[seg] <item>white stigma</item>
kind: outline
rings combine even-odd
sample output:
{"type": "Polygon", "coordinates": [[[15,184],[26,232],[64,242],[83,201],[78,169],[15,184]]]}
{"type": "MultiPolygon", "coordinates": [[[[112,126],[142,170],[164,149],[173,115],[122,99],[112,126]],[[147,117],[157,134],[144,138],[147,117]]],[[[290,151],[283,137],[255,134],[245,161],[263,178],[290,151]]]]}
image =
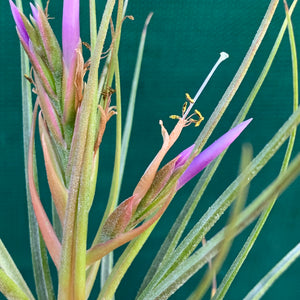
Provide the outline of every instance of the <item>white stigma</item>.
{"type": "Polygon", "coordinates": [[[193,99],[193,103],[190,103],[183,117],[184,118],[186,117],[197,100],[206,86],[212,76],[220,64],[230,56],[225,52],[221,52],[219,58],[213,67],[204,81],[197,92],[194,98],[193,99]]]}

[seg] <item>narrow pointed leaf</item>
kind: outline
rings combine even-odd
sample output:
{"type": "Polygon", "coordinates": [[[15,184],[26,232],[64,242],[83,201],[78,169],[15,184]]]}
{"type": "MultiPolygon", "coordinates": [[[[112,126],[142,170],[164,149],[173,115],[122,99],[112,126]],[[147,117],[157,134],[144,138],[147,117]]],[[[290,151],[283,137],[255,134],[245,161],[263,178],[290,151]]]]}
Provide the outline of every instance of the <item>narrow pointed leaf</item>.
{"type": "Polygon", "coordinates": [[[25,293],[9,276],[0,268],[0,292],[4,295],[6,299],[13,300],[26,300],[35,299],[33,298],[29,298],[25,293]]]}
{"type": "Polygon", "coordinates": [[[63,70],[62,61],[62,55],[60,47],[58,42],[54,34],[46,16],[40,6],[38,6],[37,11],[40,24],[39,28],[44,47],[45,49],[50,67],[56,80],[56,91],[58,92],[58,96],[61,88],[61,82],[63,70]]]}
{"type": "MultiPolygon", "coordinates": [[[[214,260],[209,260],[209,269],[208,269],[197,287],[187,300],[195,300],[202,299],[210,286],[211,284],[211,297],[215,294],[217,287],[216,278],[216,274],[218,274],[230,250],[233,240],[234,239],[230,237],[236,237],[235,229],[237,220],[240,213],[244,207],[247,198],[249,187],[247,184],[247,179],[245,176],[243,179],[244,183],[240,185],[245,187],[241,188],[238,192],[237,200],[235,201],[234,206],[231,211],[230,217],[228,223],[224,232],[224,241],[221,246],[218,254],[214,260]]],[[[253,152],[252,148],[249,144],[248,146],[243,146],[242,151],[240,166],[240,174],[244,171],[247,166],[251,161],[253,152]]]]}
{"type": "Polygon", "coordinates": [[[238,89],[244,78],[261,43],[266,33],[274,14],[278,4],[280,0],[271,0],[267,10],[263,19],[260,25],[250,47],[245,56],[238,70],[230,84],[226,90],[220,101],[203,129],[201,133],[198,137],[195,143],[195,147],[199,153],[207,140],[230,103],[234,95],[238,89]]]}
{"type": "Polygon", "coordinates": [[[32,203],[36,218],[44,240],[50,255],[53,261],[57,268],[59,268],[60,255],[61,247],[60,243],[46,214],[42,204],[39,197],[35,184],[34,180],[33,161],[33,150],[34,138],[35,126],[37,110],[37,102],[33,114],[33,116],[30,141],[29,145],[28,168],[28,172],[29,188],[31,196],[32,203]]]}
{"type": "Polygon", "coordinates": [[[37,77],[36,79],[36,87],[37,85],[39,103],[41,107],[42,111],[48,127],[50,131],[56,142],[63,146],[65,145],[64,139],[63,139],[61,126],[56,112],[52,104],[41,83],[37,77]]]}
{"type": "MultiPolygon", "coordinates": [[[[158,299],[166,299],[176,291],[194,274],[207,263],[207,260],[213,258],[218,252],[226,235],[225,234],[226,227],[208,241],[207,244],[198,250],[184,261],[179,264],[164,278],[155,285],[147,295],[143,293],[136,299],[145,299],[149,300],[158,299]]],[[[262,211],[272,200],[275,195],[280,194],[299,176],[300,170],[300,154],[293,161],[287,171],[275,180],[240,214],[234,226],[234,234],[229,238],[231,239],[247,227],[256,218],[257,218],[262,211]]]]}
{"type": "MultiPolygon", "coordinates": [[[[202,240],[203,236],[207,233],[234,200],[237,194],[237,189],[242,182],[242,178],[240,175],[223,193],[202,217],[168,259],[162,264],[163,268],[160,268],[146,288],[143,293],[148,294],[153,287],[165,276],[181,262],[185,260],[202,240]]],[[[297,110],[286,122],[279,130],[271,140],[256,157],[244,172],[243,176],[246,176],[250,182],[276,152],[288,137],[294,129],[295,125],[299,124],[300,120],[300,109],[297,110]]]]}
{"type": "MultiPolygon", "coordinates": [[[[70,296],[71,272],[72,256],[69,256],[73,249],[75,226],[74,227],[75,222],[78,194],[78,189],[82,164],[84,156],[88,131],[90,117],[96,115],[97,107],[97,99],[96,99],[98,83],[98,71],[103,47],[109,23],[115,2],[115,0],[108,0],[105,7],[97,38],[95,49],[91,58],[90,70],[87,84],[85,88],[84,96],[81,103],[80,112],[78,119],[78,125],[77,129],[74,133],[71,150],[72,154],[72,166],[69,173],[70,175],[68,200],[67,205],[67,212],[64,224],[64,231],[62,244],[61,263],[59,275],[59,283],[58,296],[62,299],[66,299],[70,296]]],[[[89,134],[96,134],[93,131],[89,134]]]]}
{"type": "Polygon", "coordinates": [[[120,167],[120,182],[122,182],[123,175],[125,166],[128,147],[129,142],[130,138],[133,120],[135,103],[137,91],[141,67],[145,43],[147,30],[149,24],[153,13],[150,13],[147,18],[145,22],[143,30],[140,41],[138,52],[132,83],[130,94],[128,107],[127,111],[126,120],[123,133],[122,142],[121,158],[120,167]]]}
{"type": "MultiPolygon", "coordinates": [[[[47,255],[44,242],[41,237],[38,226],[32,206],[28,181],[28,150],[30,137],[30,133],[32,113],[32,106],[31,87],[29,82],[25,79],[24,74],[30,74],[29,61],[24,49],[20,48],[21,60],[21,71],[22,93],[22,110],[23,134],[24,156],[25,177],[26,185],[26,192],[29,228],[30,244],[34,278],[38,299],[50,299],[54,300],[54,292],[49,268],[47,255]]],[[[34,171],[37,188],[38,186],[36,175],[37,175],[35,160],[35,154],[33,154],[34,171]]],[[[17,0],[17,5],[20,10],[22,10],[22,4],[20,0],[17,0]]]]}
{"type": "Polygon", "coordinates": [[[150,218],[141,225],[136,228],[124,233],[119,235],[118,237],[104,243],[95,246],[88,250],[87,255],[87,266],[95,262],[103,257],[113,250],[128,242],[139,235],[146,230],[160,218],[168,206],[173,197],[175,193],[174,188],[169,194],[165,201],[164,205],[150,218]]]}
{"type": "MultiPolygon", "coordinates": [[[[190,219],[193,212],[219,164],[222,159],[224,154],[221,154],[219,158],[212,163],[204,172],[194,189],[182,211],[178,217],[171,230],[157,254],[140,288],[139,293],[144,289],[154,275],[164,259],[166,259],[176,246],[185,229],[187,224],[190,219]]],[[[234,95],[245,75],[262,40],[279,1],[272,1],[257,34],[254,39],[252,44],[247,53],[246,57],[243,61],[236,75],[232,81],[229,88],[226,91],[219,104],[219,108],[210,119],[210,126],[206,127],[209,129],[212,124],[216,124],[225,110],[234,95]]],[[[244,106],[234,122],[234,126],[244,120],[246,114],[250,108],[255,96],[261,85],[269,69],[281,41],[284,30],[284,28],[279,35],[280,37],[270,56],[271,57],[268,61],[255,87],[249,96],[244,106]]],[[[205,134],[201,134],[198,138],[198,142],[207,135],[206,141],[207,140],[211,132],[207,130],[205,134]]],[[[204,140],[203,145],[199,150],[204,146],[205,142],[204,140]]]]}
{"type": "MultiPolygon", "coordinates": [[[[223,299],[244,262],[253,246],[271,211],[274,205],[277,200],[278,196],[276,195],[273,200],[270,204],[262,214],[247,239],[241,250],[227,272],[217,290],[215,295],[213,299],[223,299]]],[[[295,111],[298,106],[298,100],[297,73],[297,59],[295,55],[295,48],[292,36],[291,40],[291,44],[293,65],[293,70],[294,88],[294,100],[293,107],[295,111]]],[[[281,172],[285,171],[288,165],[293,148],[296,132],[296,127],[290,137],[285,156],[282,163],[281,172]]],[[[288,15],[287,15],[276,41],[268,60],[269,61],[273,52],[277,50],[279,43],[278,41],[282,40],[283,33],[287,25],[288,15]]],[[[297,0],[292,3],[289,13],[291,15],[296,4],[297,0]]],[[[293,32],[289,29],[289,34],[293,36],[293,32]]]]}
{"type": "Polygon", "coordinates": [[[49,135],[48,130],[40,113],[39,119],[40,137],[43,151],[48,182],[52,197],[56,207],[61,223],[63,224],[64,219],[67,200],[67,190],[65,186],[63,177],[61,171],[61,167],[58,160],[59,159],[51,141],[51,139],[49,135]]]}
{"type": "MultiPolygon", "coordinates": [[[[5,247],[1,239],[0,241],[0,271],[6,274],[7,278],[8,276],[15,284],[24,294],[27,298],[25,299],[34,299],[33,295],[32,295],[30,290],[27,285],[18,269],[15,264],[9,253],[5,247]]],[[[2,286],[3,282],[4,284],[2,274],[4,277],[6,276],[2,273],[0,281],[0,289],[3,293],[2,286]]]]}
{"type": "Polygon", "coordinates": [[[133,206],[135,200],[135,196],[131,196],[131,197],[121,203],[108,218],[105,223],[103,227],[101,235],[100,240],[102,243],[108,240],[112,239],[116,237],[120,234],[124,232],[131,218],[132,218],[133,206]]]}
{"type": "Polygon", "coordinates": [[[96,1],[94,0],[89,0],[89,4],[90,8],[89,7],[90,17],[90,37],[91,43],[90,41],[91,47],[91,52],[94,50],[96,42],[97,36],[97,26],[96,9],[96,1]]]}
{"type": "Polygon", "coordinates": [[[247,295],[244,299],[245,300],[257,300],[262,298],[262,297],[276,280],[278,279],[278,277],[282,275],[287,269],[300,255],[300,244],[297,244],[290,252],[271,269],[255,286],[247,295]]]}

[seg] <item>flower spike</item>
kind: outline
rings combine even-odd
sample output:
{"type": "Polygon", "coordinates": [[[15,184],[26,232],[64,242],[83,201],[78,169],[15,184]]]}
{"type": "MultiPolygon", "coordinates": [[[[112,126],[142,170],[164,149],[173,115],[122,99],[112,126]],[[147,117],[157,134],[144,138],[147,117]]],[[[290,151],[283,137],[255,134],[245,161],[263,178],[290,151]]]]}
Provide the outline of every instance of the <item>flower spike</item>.
{"type": "MultiPolygon", "coordinates": [[[[214,159],[224,151],[239,135],[247,126],[251,122],[252,118],[246,121],[241,123],[229,131],[217,140],[210,146],[198,155],[193,154],[194,144],[183,151],[176,157],[168,163],[156,173],[155,177],[147,193],[140,203],[137,210],[137,214],[141,214],[145,217],[144,210],[150,211],[148,208],[151,203],[157,202],[157,206],[160,203],[156,200],[159,194],[172,178],[176,171],[185,165],[192,154],[192,161],[188,167],[178,180],[176,186],[176,191],[180,189],[183,185],[195,176],[209,164],[214,159]]],[[[166,189],[165,193],[167,193],[166,189]]]]}
{"type": "MultiPolygon", "coordinates": [[[[187,110],[187,101],[182,108],[182,116],[171,115],[170,118],[178,120],[170,135],[163,125],[162,121],[159,122],[163,139],[163,143],[160,149],[148,167],[135,188],[131,197],[121,203],[107,219],[102,231],[100,240],[103,241],[120,237],[123,233],[127,231],[131,232],[137,225],[151,215],[155,216],[158,212],[159,208],[164,206],[166,201],[165,197],[158,196],[159,194],[177,169],[185,164],[193,150],[194,145],[184,151],[178,156],[158,171],[158,169],[164,157],[168,151],[173,145],[180,135],[183,128],[192,123],[199,125],[203,118],[199,111],[196,110],[191,116],[187,117],[188,112],[200,94],[198,90],[198,96],[193,100],[187,93],[186,96],[189,106],[187,110]],[[145,209],[155,201],[156,201],[151,209],[145,213],[145,209]],[[115,221],[116,216],[123,216],[119,223],[115,221]],[[195,114],[198,118],[198,120],[191,119],[195,114]]],[[[206,79],[200,90],[204,87],[221,61],[225,59],[222,54],[206,79]]],[[[174,185],[167,193],[172,198],[176,192],[178,186],[174,185]],[[174,192],[170,193],[173,188],[174,192]]]]}

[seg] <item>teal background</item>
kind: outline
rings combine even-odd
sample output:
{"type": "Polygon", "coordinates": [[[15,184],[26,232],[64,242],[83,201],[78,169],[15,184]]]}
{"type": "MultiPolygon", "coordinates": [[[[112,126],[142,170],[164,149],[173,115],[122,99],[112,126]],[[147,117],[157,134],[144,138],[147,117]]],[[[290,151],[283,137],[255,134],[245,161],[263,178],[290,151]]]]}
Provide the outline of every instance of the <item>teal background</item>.
{"type": "MultiPolygon", "coordinates": [[[[154,12],[148,31],[137,99],[131,142],[121,195],[121,199],[127,198],[159,148],[161,139],[158,121],[162,119],[169,131],[175,123],[167,116],[180,113],[186,91],[193,96],[222,51],[228,52],[231,56],[217,71],[197,103],[197,107],[207,120],[236,72],[258,28],[269,1],[248,0],[230,1],[211,0],[205,1],[194,0],[166,1],[159,0],[145,1],[130,0],[127,12],[135,17],[135,21],[124,21],[120,55],[123,109],[125,115],[139,40],[144,21],[150,11],[154,12]]],[[[1,61],[0,78],[0,151],[1,155],[0,176],[0,236],[29,285],[33,288],[28,232],[23,164],[19,44],[7,0],[0,2],[0,35],[1,39],[0,56],[1,61]]],[[[195,223],[237,174],[241,145],[246,142],[252,144],[255,156],[284,122],[292,111],[292,85],[290,52],[288,38],[286,34],[270,72],[249,113],[254,119],[250,126],[232,146],[221,165],[218,173],[209,186],[195,213],[192,223],[195,223]]],[[[227,299],[241,299],[268,270],[299,241],[300,227],[299,178],[278,200],[258,240],[228,293],[227,299]]],[[[178,193],[154,232],[122,282],[117,294],[117,299],[133,299],[147,269],[193,186],[194,180],[178,193]]],[[[264,64],[284,18],[284,5],[280,2],[270,28],[244,81],[212,137],[211,141],[226,131],[251,90],[264,64]]],[[[109,191],[114,152],[114,121],[110,121],[103,143],[97,192],[89,226],[93,235],[100,220],[109,191]]],[[[264,299],[300,299],[299,277],[300,273],[300,261],[296,261],[265,295],[264,299]]],[[[284,152],[283,148],[256,178],[250,188],[249,201],[253,200],[278,174],[284,152]]],[[[202,129],[189,126],[183,133],[168,155],[166,161],[191,144],[202,129]]],[[[52,0],[49,8],[50,16],[55,16],[51,23],[60,37],[62,1],[52,0]]],[[[245,239],[249,230],[236,239],[225,265],[218,277],[220,281],[245,239]]],[[[88,24],[88,2],[82,0],[81,27],[83,41],[89,41],[88,24]]],[[[198,272],[188,284],[177,292],[171,299],[185,299],[202,276],[198,272]]],[[[293,20],[297,45],[300,50],[300,7],[294,11],[293,20]]],[[[40,180],[44,204],[49,200],[46,181],[40,180]]],[[[297,137],[294,155],[299,152],[300,143],[297,137]]],[[[23,1],[24,8],[28,13],[29,1],[23,1]]],[[[102,1],[97,11],[100,18],[102,1]]],[[[44,171],[41,166],[39,174],[43,177],[44,171]]],[[[41,162],[42,158],[39,148],[38,155],[41,162]]]]}

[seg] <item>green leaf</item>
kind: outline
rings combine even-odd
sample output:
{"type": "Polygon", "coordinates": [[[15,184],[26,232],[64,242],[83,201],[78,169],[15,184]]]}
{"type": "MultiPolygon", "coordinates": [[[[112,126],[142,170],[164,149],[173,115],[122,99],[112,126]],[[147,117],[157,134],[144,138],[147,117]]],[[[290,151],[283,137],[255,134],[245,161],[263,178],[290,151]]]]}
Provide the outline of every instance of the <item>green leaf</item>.
{"type": "Polygon", "coordinates": [[[272,0],[269,5],[268,9],[255,36],[249,49],[244,58],[242,63],[230,84],[226,90],[222,98],[209,119],[205,125],[201,133],[196,140],[195,145],[196,152],[200,152],[208,139],[227,108],[243,80],[247,72],[258,49],[264,37],[277,7],[279,0],[272,0]]]}
{"type": "Polygon", "coordinates": [[[144,50],[145,41],[146,39],[147,29],[153,13],[150,13],[147,18],[145,22],[139,45],[136,63],[134,73],[131,89],[125,124],[123,133],[122,142],[121,152],[120,173],[120,182],[122,182],[123,175],[125,166],[128,148],[133,120],[134,114],[135,103],[139,79],[141,67],[144,50]]]}
{"type": "Polygon", "coordinates": [[[35,4],[37,4],[42,8],[43,8],[42,1],[40,0],[35,0],[35,4]]]}
{"type": "MultiPolygon", "coordinates": [[[[1,239],[0,241],[0,290],[6,295],[3,290],[7,290],[8,287],[11,286],[11,291],[15,291],[19,293],[21,290],[24,295],[23,297],[19,299],[34,299],[34,298],[31,292],[23,278],[21,274],[17,268],[13,260],[9,254],[2,241],[1,239]],[[11,280],[12,282],[9,281],[11,280]],[[7,288],[4,287],[6,286],[7,288]]],[[[13,300],[13,297],[9,298],[13,300]]]]}
{"type": "Polygon", "coordinates": [[[249,300],[253,299],[257,300],[261,298],[272,285],[283,273],[300,255],[300,243],[299,243],[269,271],[255,286],[247,295],[244,299],[245,300],[249,300]]]}
{"type": "Polygon", "coordinates": [[[155,222],[145,231],[132,241],[128,245],[121,255],[109,276],[98,297],[98,300],[105,299],[111,299],[120,283],[123,277],[133,261],[146,241],[153,230],[157,222],[155,222]]]}
{"type": "MultiPolygon", "coordinates": [[[[277,199],[276,195],[273,200],[260,217],[256,224],[239,253],[226,274],[217,290],[215,295],[213,299],[223,299],[241,267],[253,246],[274,205],[277,199]]],[[[292,41],[291,45],[293,65],[293,71],[294,93],[294,102],[293,107],[294,111],[298,108],[298,94],[297,65],[297,61],[295,53],[296,50],[292,41]]],[[[295,139],[296,129],[294,129],[291,134],[286,152],[281,169],[281,172],[284,172],[287,168],[289,162],[295,139]]],[[[271,56],[279,38],[281,40],[284,32],[286,28],[288,19],[286,19],[283,24],[274,46],[270,55],[269,60],[271,56]]],[[[291,14],[297,2],[298,1],[294,1],[292,5],[289,13],[291,14]]],[[[291,40],[293,40],[293,31],[289,29],[289,35],[292,36],[291,40]]]]}
{"type": "MultiPolygon", "coordinates": [[[[35,215],[33,211],[29,190],[28,179],[28,155],[30,132],[32,116],[32,103],[31,86],[28,81],[24,78],[23,74],[30,74],[29,60],[24,50],[20,46],[21,58],[21,72],[22,94],[22,110],[23,132],[24,158],[26,189],[27,205],[29,225],[30,241],[30,245],[36,291],[39,299],[54,299],[53,287],[49,268],[47,255],[44,242],[40,234],[35,215]]],[[[37,177],[36,163],[34,158],[34,166],[36,186],[38,186],[37,177]]],[[[22,1],[17,0],[17,5],[20,10],[22,10],[22,1]]]]}
{"type": "Polygon", "coordinates": [[[114,54],[113,57],[115,68],[115,77],[116,95],[117,112],[116,129],[116,141],[115,154],[114,167],[110,192],[106,210],[104,215],[103,220],[106,220],[109,215],[113,212],[117,205],[118,201],[118,193],[120,182],[120,169],[121,151],[122,129],[121,106],[121,92],[119,66],[118,57],[114,54]]]}
{"type": "Polygon", "coordinates": [[[0,290],[7,299],[12,300],[27,300],[31,299],[26,295],[14,281],[0,268],[0,290]]]}
{"type": "MultiPolygon", "coordinates": [[[[123,1],[119,1],[118,7],[115,37],[113,47],[107,58],[100,77],[97,98],[100,99],[101,93],[105,84],[107,87],[111,86],[114,75],[115,77],[115,88],[117,92],[117,124],[115,160],[110,193],[105,212],[93,242],[94,246],[99,240],[102,228],[107,218],[117,205],[119,195],[120,183],[120,167],[121,153],[122,131],[121,102],[121,94],[120,81],[118,57],[118,53],[120,41],[122,23],[127,8],[123,6],[123,1]]],[[[102,260],[101,273],[101,287],[104,283],[111,270],[113,263],[113,253],[106,255],[102,260]]],[[[87,277],[88,291],[89,291],[96,276],[99,263],[95,263],[92,267],[89,268],[87,277]]]]}
{"type": "MultiPolygon", "coordinates": [[[[141,286],[138,295],[145,288],[159,268],[163,267],[162,261],[166,260],[174,250],[196,207],[207,186],[223,157],[226,151],[207,167],[191,194],[171,229],[168,235],[155,258],[141,286]]],[[[207,124],[196,141],[202,141],[198,151],[200,151],[209,137],[217,123],[233,97],[245,75],[251,63],[271,20],[278,2],[279,1],[272,1],[256,35],[242,63],[230,85],[223,96],[213,114],[210,118],[207,124]]],[[[235,120],[232,127],[243,121],[250,108],[253,101],[270,67],[272,60],[270,60],[266,65],[262,74],[242,109],[240,113],[235,120]]]]}
{"type": "Polygon", "coordinates": [[[295,126],[300,123],[300,107],[285,123],[279,130],[271,140],[255,158],[243,173],[243,174],[233,181],[223,193],[202,217],[168,259],[162,264],[160,269],[155,275],[150,283],[144,291],[142,296],[148,295],[154,286],[172,271],[178,264],[186,259],[193,251],[201,241],[203,237],[212,227],[237,196],[237,192],[241,185],[243,176],[246,176],[249,182],[250,182],[276,152],[293,131],[295,126]]]}
{"type": "Polygon", "coordinates": [[[230,237],[226,236],[226,227],[208,241],[206,245],[202,247],[184,261],[174,267],[168,275],[151,288],[151,291],[147,294],[142,294],[137,298],[150,300],[155,299],[166,299],[182,286],[188,279],[207,263],[207,260],[211,259],[218,253],[224,239],[228,238],[232,239],[235,235],[239,233],[251,223],[273,199],[275,195],[280,194],[299,176],[300,170],[300,153],[293,161],[285,173],[277,177],[275,181],[268,186],[239,216],[234,226],[232,233],[233,233],[230,237]]]}
{"type": "MultiPolygon", "coordinates": [[[[67,300],[70,296],[69,290],[73,290],[72,265],[72,255],[73,249],[76,241],[76,273],[76,282],[85,282],[85,261],[86,241],[86,237],[89,198],[90,190],[89,176],[88,171],[92,169],[92,161],[96,123],[96,118],[98,99],[97,100],[98,80],[98,72],[104,43],[107,33],[109,23],[116,0],[108,0],[103,14],[94,50],[92,54],[91,61],[90,70],[84,95],[78,115],[78,128],[74,132],[72,147],[71,151],[73,159],[69,189],[67,210],[68,212],[65,219],[62,245],[61,262],[59,273],[59,298],[67,300]],[[83,210],[76,216],[77,204],[77,198],[80,203],[77,207],[83,210]],[[78,216],[77,224],[79,225],[75,228],[75,223],[78,216]]],[[[83,288],[80,284],[76,284],[75,288],[80,289],[80,293],[84,293],[85,283],[83,288]]]]}
{"type": "MultiPolygon", "coordinates": [[[[242,186],[245,188],[241,188],[238,192],[237,200],[232,210],[228,224],[224,234],[224,241],[220,248],[219,253],[214,261],[209,261],[209,268],[200,283],[196,289],[188,299],[189,300],[194,300],[201,299],[205,294],[210,285],[211,281],[216,275],[219,271],[225,260],[232,244],[232,240],[230,237],[236,235],[235,230],[235,225],[237,221],[238,217],[246,202],[249,186],[247,186],[247,179],[248,178],[244,177],[242,186]]],[[[243,146],[240,167],[240,173],[242,173],[251,161],[253,151],[251,145],[243,146]]],[[[216,280],[212,286],[212,296],[216,291],[216,280]]]]}
{"type": "MultiPolygon", "coordinates": [[[[109,197],[103,220],[105,220],[108,216],[114,210],[117,205],[118,201],[118,197],[120,186],[120,169],[121,153],[122,131],[122,123],[121,88],[119,67],[118,56],[118,48],[113,51],[112,59],[114,66],[115,78],[116,100],[117,113],[116,124],[116,140],[115,155],[113,175],[112,180],[109,197]]],[[[103,263],[101,267],[101,287],[103,287],[107,278],[111,272],[113,265],[113,251],[107,255],[108,256],[103,257],[103,263]]],[[[121,15],[123,11],[123,1],[119,1],[117,27],[119,22],[119,15],[121,15]]],[[[117,44],[119,46],[119,40],[117,44]]],[[[118,39],[121,37],[119,35],[118,39]]]]}
{"type": "MultiPolygon", "coordinates": [[[[133,118],[136,95],[138,84],[145,42],[148,24],[149,24],[152,14],[149,14],[146,20],[140,41],[137,58],[134,74],[131,90],[128,108],[127,112],[125,125],[122,138],[121,153],[119,185],[119,189],[118,194],[119,195],[125,164],[130,136],[133,118]]],[[[112,260],[109,258],[107,259],[103,258],[102,263],[101,272],[106,272],[106,275],[101,276],[103,279],[101,286],[103,286],[112,268],[112,260]],[[109,264],[106,267],[105,264],[109,264]]],[[[123,265],[123,273],[125,273],[130,265],[129,261],[124,251],[124,255],[121,256],[117,264],[121,265],[125,262],[121,260],[126,256],[126,262],[127,268],[123,265]]],[[[140,237],[136,238],[132,243],[140,243],[140,239],[143,239],[144,233],[140,237]]],[[[124,16],[126,9],[128,1],[124,1],[123,16],[124,16]]],[[[138,252],[137,250],[136,254],[131,253],[132,260],[134,259],[138,252]]],[[[116,285],[118,285],[121,279],[119,281],[111,280],[116,285]]],[[[90,270],[89,274],[95,274],[97,273],[90,270]]],[[[87,282],[90,283],[91,279],[89,275],[87,282]]],[[[97,269],[97,266],[90,267],[93,269],[97,269]]],[[[115,266],[119,270],[119,274],[121,274],[119,267],[115,266]]],[[[104,286],[106,287],[109,283],[104,286]]],[[[144,238],[144,243],[146,240],[144,238]]]]}

